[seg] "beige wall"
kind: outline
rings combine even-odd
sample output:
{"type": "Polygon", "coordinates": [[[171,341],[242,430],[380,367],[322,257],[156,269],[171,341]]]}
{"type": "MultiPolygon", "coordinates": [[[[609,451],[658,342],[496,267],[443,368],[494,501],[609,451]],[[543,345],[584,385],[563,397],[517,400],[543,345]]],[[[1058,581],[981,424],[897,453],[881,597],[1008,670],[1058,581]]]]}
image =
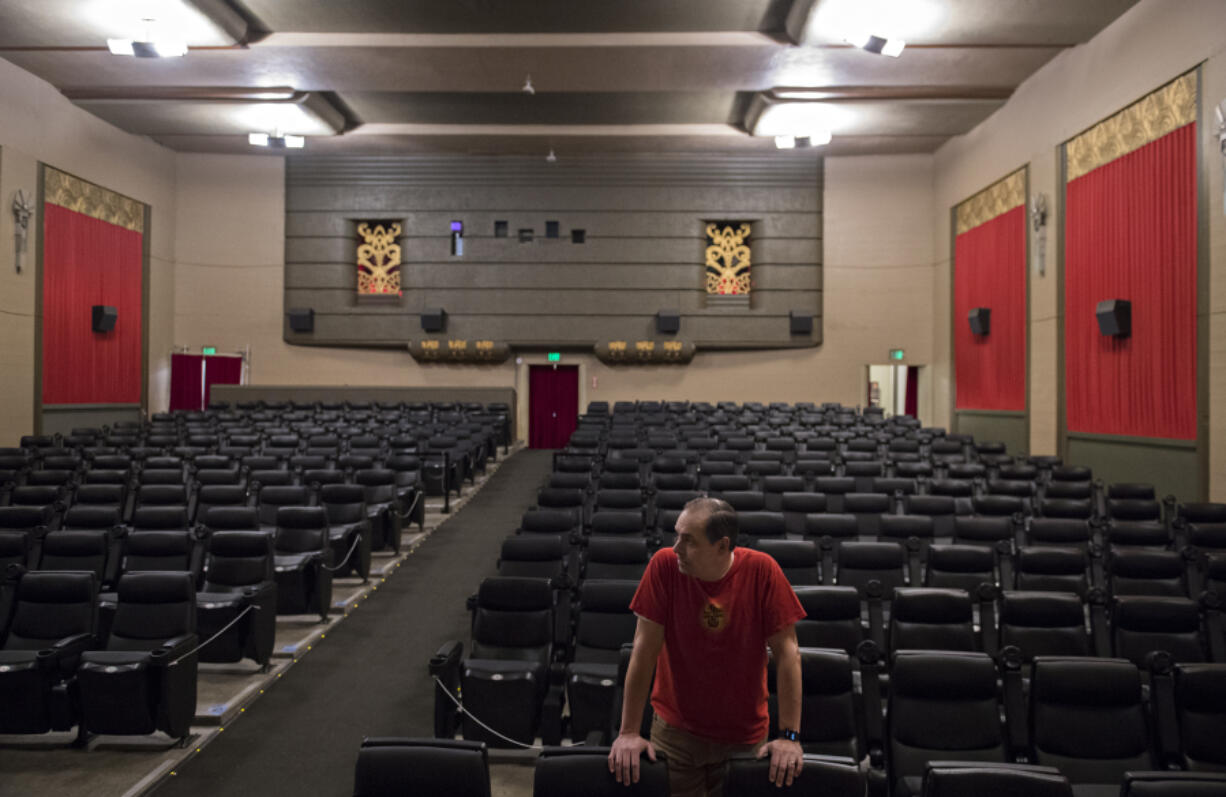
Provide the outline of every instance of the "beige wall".
{"type": "Polygon", "coordinates": [[[1212,108],[1226,93],[1226,4],[1216,0],[1143,0],[1087,44],[1067,50],[1023,83],[1004,107],[967,134],[949,141],[935,155],[935,197],[931,217],[935,242],[936,277],[934,284],[937,422],[949,422],[950,207],[1021,165],[1030,164],[1030,194],[1047,193],[1053,214],[1048,233],[1046,276],[1040,277],[1030,264],[1030,370],[1031,450],[1035,454],[1055,453],[1057,446],[1057,246],[1055,221],[1058,146],[1064,141],[1204,60],[1202,138],[1209,181],[1210,213],[1211,295],[1204,310],[1210,314],[1210,495],[1216,500],[1226,500],[1226,239],[1222,203],[1222,172],[1212,108]]]}
{"type": "MultiPolygon", "coordinates": [[[[761,352],[699,352],[691,365],[682,367],[619,367],[604,365],[588,354],[564,354],[564,362],[583,364],[583,400],[657,399],[862,402],[865,364],[884,361],[889,348],[905,347],[911,364],[927,364],[932,354],[931,309],[923,298],[932,295],[931,156],[829,158],[825,176],[825,292],[825,342],[820,348],[761,352]]],[[[282,341],[282,313],[284,193],[282,161],[266,158],[182,154],[177,161],[179,181],[175,343],[187,346],[216,345],[220,351],[250,347],[253,384],[320,384],[514,386],[520,381],[514,361],[496,366],[419,366],[406,351],[314,348],[288,345],[282,341]]],[[[933,404],[930,390],[921,392],[921,415],[933,404]]],[[[544,361],[543,356],[525,355],[525,363],[544,361]]]]}
{"type": "Polygon", "coordinates": [[[168,400],[168,353],[172,338],[174,207],[175,154],[149,141],[123,132],[75,107],[50,85],[6,61],[0,61],[0,295],[0,374],[0,445],[13,445],[33,428],[34,374],[35,263],[37,218],[31,219],[29,249],[23,258],[23,273],[17,274],[14,267],[12,199],[19,188],[35,200],[39,161],[152,205],[149,349],[151,407],[164,407],[168,400]]]}

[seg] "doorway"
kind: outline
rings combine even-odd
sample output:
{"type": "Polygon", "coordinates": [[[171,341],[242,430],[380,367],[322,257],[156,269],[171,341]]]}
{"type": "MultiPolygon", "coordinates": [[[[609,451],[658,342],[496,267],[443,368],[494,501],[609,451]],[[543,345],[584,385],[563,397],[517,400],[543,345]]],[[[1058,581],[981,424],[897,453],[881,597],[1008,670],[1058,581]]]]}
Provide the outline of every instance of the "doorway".
{"type": "Polygon", "coordinates": [[[530,365],[529,378],[529,447],[536,449],[559,449],[565,447],[577,425],[579,402],[579,380],[578,365],[530,365]]]}
{"type": "Polygon", "coordinates": [[[865,407],[880,407],[886,416],[907,415],[919,418],[919,366],[888,364],[867,366],[867,379],[865,407]]]}

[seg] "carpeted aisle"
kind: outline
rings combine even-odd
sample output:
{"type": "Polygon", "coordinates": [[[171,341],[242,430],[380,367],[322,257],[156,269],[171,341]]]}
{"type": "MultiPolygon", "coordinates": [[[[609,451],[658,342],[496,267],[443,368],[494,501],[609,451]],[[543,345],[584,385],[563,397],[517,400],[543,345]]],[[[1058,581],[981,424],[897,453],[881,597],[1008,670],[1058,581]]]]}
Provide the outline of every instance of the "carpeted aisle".
{"type": "Polygon", "coordinates": [[[353,767],[362,736],[432,736],[433,684],[427,673],[428,657],[445,641],[458,637],[468,642],[469,617],[464,602],[485,576],[494,574],[501,539],[514,529],[551,467],[551,452],[526,450],[513,454],[458,513],[430,535],[389,579],[222,734],[155,792],[158,797],[241,795],[351,795],[353,767]]]}

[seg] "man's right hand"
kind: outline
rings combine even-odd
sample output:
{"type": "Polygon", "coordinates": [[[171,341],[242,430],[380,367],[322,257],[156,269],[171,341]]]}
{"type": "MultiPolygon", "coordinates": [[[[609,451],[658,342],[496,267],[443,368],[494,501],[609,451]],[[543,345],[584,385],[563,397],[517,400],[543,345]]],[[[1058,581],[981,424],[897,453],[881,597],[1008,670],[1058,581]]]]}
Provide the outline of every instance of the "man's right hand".
{"type": "Polygon", "coordinates": [[[640,758],[644,751],[652,762],[657,761],[656,753],[652,744],[637,733],[621,733],[614,741],[608,759],[610,772],[614,774],[617,782],[628,786],[639,781],[640,775],[640,758]]]}

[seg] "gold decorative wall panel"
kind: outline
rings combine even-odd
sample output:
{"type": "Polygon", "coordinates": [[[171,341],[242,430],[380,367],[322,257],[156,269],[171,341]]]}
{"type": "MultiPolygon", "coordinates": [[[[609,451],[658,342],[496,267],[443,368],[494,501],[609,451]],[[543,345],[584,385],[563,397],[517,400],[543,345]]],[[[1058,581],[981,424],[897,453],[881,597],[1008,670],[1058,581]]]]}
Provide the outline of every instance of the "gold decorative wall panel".
{"type": "Polygon", "coordinates": [[[1198,88],[1196,71],[1192,71],[1178,78],[1089,129],[1066,143],[1067,180],[1071,181],[1089,172],[1160,138],[1185,125],[1196,121],[1198,88]]]}
{"type": "Polygon", "coordinates": [[[358,273],[357,291],[360,296],[378,296],[401,295],[401,247],[395,242],[402,230],[400,223],[392,223],[362,222],[357,227],[357,231],[362,240],[356,249],[358,273]]]}
{"type": "Polygon", "coordinates": [[[629,342],[624,340],[601,342],[594,347],[595,356],[602,362],[609,364],[688,364],[693,358],[696,348],[695,343],[671,340],[667,341],[655,341],[645,340],[629,342]]]}
{"type": "Polygon", "coordinates": [[[408,349],[412,357],[420,363],[432,363],[496,364],[506,361],[510,354],[510,347],[505,341],[452,339],[445,340],[431,339],[422,339],[408,344],[408,349]]]}
{"type": "Polygon", "coordinates": [[[957,206],[956,217],[956,234],[959,235],[1015,208],[1026,204],[1025,185],[1025,168],[1012,173],[965,200],[957,206]]]}
{"type": "Polygon", "coordinates": [[[144,213],[145,207],[143,203],[51,167],[43,165],[44,201],[123,228],[143,234],[144,213]]]}
{"type": "Polygon", "coordinates": [[[707,223],[706,228],[707,246],[705,252],[706,282],[706,293],[716,295],[737,295],[748,294],[751,289],[750,272],[751,268],[750,227],[749,223],[729,221],[707,223]]]}

